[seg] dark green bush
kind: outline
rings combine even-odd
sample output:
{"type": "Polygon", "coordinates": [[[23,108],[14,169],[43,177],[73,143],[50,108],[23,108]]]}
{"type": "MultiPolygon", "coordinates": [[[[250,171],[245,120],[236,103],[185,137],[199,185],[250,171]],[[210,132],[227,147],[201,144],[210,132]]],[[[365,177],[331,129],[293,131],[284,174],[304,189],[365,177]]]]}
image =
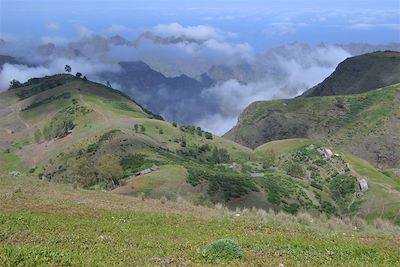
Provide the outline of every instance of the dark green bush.
{"type": "Polygon", "coordinates": [[[192,168],[188,168],[189,174],[187,180],[191,185],[196,186],[204,181],[208,182],[208,188],[207,193],[211,196],[217,197],[221,196],[225,202],[231,199],[240,197],[247,194],[252,191],[259,191],[258,187],[254,183],[251,179],[247,177],[237,173],[229,172],[225,170],[219,170],[195,167],[190,167],[192,168]]]}

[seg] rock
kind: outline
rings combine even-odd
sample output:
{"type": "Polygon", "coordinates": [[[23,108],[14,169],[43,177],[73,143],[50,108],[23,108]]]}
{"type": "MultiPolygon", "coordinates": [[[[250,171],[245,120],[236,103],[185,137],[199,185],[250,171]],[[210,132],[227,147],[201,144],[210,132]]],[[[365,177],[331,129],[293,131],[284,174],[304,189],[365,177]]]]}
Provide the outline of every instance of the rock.
{"type": "Polygon", "coordinates": [[[173,258],[153,258],[149,259],[149,262],[155,263],[170,264],[175,262],[175,259],[173,258]]]}

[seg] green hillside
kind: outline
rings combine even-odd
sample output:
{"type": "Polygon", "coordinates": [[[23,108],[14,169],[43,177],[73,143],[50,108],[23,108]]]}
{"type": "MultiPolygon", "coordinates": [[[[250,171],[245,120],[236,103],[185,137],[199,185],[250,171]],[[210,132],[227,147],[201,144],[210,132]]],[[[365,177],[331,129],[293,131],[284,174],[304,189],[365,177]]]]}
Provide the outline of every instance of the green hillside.
{"type": "Polygon", "coordinates": [[[339,95],[344,95],[361,93],[390,85],[400,83],[400,53],[392,51],[380,51],[349,58],[339,64],[333,73],[321,83],[314,87],[304,93],[304,96],[316,96],[339,95]]]}
{"type": "Polygon", "coordinates": [[[400,143],[398,136],[400,129],[400,84],[398,84],[360,94],[341,96],[309,97],[303,97],[287,100],[261,101],[251,104],[242,114],[237,125],[224,136],[253,149],[269,141],[292,138],[309,138],[322,141],[332,146],[341,148],[359,157],[363,158],[381,168],[391,168],[398,169],[400,165],[400,143]]]}
{"type": "MultiPolygon", "coordinates": [[[[210,134],[197,127],[166,122],[148,111],[120,92],[99,84],[69,75],[57,75],[48,77],[32,79],[1,94],[0,145],[0,167],[5,174],[17,177],[22,174],[30,174],[42,180],[73,184],[77,187],[94,190],[101,189],[112,193],[156,199],[183,200],[196,204],[211,206],[220,203],[232,209],[241,208],[260,208],[277,212],[282,211],[293,214],[307,212],[316,216],[323,214],[330,216],[359,216],[367,219],[384,218],[399,224],[400,220],[395,211],[398,207],[398,187],[393,178],[381,173],[356,157],[338,156],[331,160],[325,158],[317,151],[327,146],[335,151],[340,147],[337,143],[313,141],[311,148],[309,141],[283,153],[270,149],[254,151],[236,143],[210,134]],[[393,190],[392,206],[369,201],[369,196],[377,196],[384,191],[393,190]],[[371,183],[370,191],[358,197],[358,180],[365,176],[371,183]],[[343,180],[347,187],[340,185],[343,180]]],[[[384,105],[399,91],[397,87],[381,90],[386,94],[378,100],[380,105],[384,105]]],[[[271,102],[294,110],[304,104],[291,105],[306,98],[297,100],[271,102]]],[[[332,109],[338,100],[332,97],[332,109]]],[[[351,97],[343,104],[351,106],[351,97]]],[[[366,112],[362,116],[367,116],[377,116],[366,112]]],[[[353,117],[361,116],[353,111],[353,117]]]]}

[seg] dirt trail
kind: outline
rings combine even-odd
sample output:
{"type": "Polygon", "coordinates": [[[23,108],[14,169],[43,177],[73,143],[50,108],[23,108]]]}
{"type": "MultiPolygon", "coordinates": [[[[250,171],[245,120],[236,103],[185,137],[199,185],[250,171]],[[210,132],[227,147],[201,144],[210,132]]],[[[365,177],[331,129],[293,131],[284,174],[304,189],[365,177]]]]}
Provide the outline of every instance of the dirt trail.
{"type": "Polygon", "coordinates": [[[114,189],[110,191],[111,193],[120,194],[128,194],[134,192],[133,188],[130,185],[130,181],[134,178],[131,178],[126,182],[127,183],[114,189]]]}
{"type": "Polygon", "coordinates": [[[30,125],[23,120],[18,113],[17,117],[25,126],[25,127],[29,129],[30,127],[30,125]]]}
{"type": "Polygon", "coordinates": [[[106,121],[110,120],[109,119],[108,115],[101,111],[95,108],[84,100],[82,95],[80,93],[79,98],[83,104],[87,106],[88,107],[92,108],[94,111],[100,115],[101,120],[106,121]]]}
{"type": "Polygon", "coordinates": [[[36,144],[34,148],[33,149],[38,152],[36,153],[35,153],[31,160],[34,164],[36,164],[42,160],[46,154],[52,151],[53,149],[62,145],[73,138],[72,134],[70,134],[66,136],[66,137],[39,144],[36,144]]]}

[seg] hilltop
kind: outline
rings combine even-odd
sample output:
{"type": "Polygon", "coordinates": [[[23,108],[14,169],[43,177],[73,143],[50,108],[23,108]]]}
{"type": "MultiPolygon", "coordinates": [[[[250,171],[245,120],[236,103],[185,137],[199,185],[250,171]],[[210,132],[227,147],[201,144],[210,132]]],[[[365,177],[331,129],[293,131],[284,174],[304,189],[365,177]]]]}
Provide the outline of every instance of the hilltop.
{"type": "Polygon", "coordinates": [[[321,83],[310,89],[303,94],[305,96],[317,96],[340,95],[344,95],[361,93],[379,88],[385,87],[393,84],[400,83],[400,52],[390,51],[379,52],[375,52],[349,58],[340,63],[334,72],[321,83]]]}

